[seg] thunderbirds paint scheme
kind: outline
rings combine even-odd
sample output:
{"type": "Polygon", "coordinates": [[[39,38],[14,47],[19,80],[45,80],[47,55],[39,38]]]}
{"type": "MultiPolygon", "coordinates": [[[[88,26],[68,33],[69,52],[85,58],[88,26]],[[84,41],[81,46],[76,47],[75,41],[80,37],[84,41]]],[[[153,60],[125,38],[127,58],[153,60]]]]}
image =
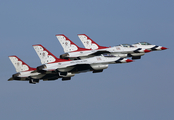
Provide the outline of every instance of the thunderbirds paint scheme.
{"type": "Polygon", "coordinates": [[[100,50],[98,51],[105,49],[107,51],[108,51],[115,56],[119,56],[124,58],[127,57],[132,57],[132,59],[140,59],[142,55],[143,56],[146,53],[150,52],[150,50],[148,50],[145,48],[143,48],[135,47],[129,44],[122,44],[117,46],[111,47],[104,47],[99,45],[85,34],[78,34],[78,36],[81,41],[85,47],[85,48],[95,50],[100,50]]]}
{"type": "Polygon", "coordinates": [[[14,56],[9,56],[9,58],[11,61],[15,68],[17,73],[13,74],[11,78],[7,81],[17,80],[18,81],[29,81],[29,83],[34,83],[32,84],[38,83],[41,78],[44,81],[55,80],[61,77],[55,72],[46,72],[48,73],[38,72],[37,73],[36,68],[33,68],[28,65],[19,58],[17,56],[13,55],[14,56]]]}
{"type": "Polygon", "coordinates": [[[93,71],[93,73],[101,72],[108,67],[109,64],[124,63],[132,62],[132,60],[127,59],[113,56],[109,54],[104,54],[97,56],[81,60],[77,60],[73,61],[72,60],[60,59],[53,55],[53,54],[40,44],[36,44],[38,45],[33,45],[34,48],[40,59],[42,64],[44,64],[38,67],[37,68],[37,72],[57,71],[56,72],[60,75],[58,76],[65,77],[69,77],[74,76],[74,75],[82,72],[93,71]]]}
{"type": "Polygon", "coordinates": [[[147,50],[143,48],[136,48],[130,45],[126,47],[122,45],[112,47],[108,47],[100,46],[95,42],[87,36],[84,34],[80,34],[78,35],[83,44],[84,44],[85,48],[81,48],[79,47],[69,39],[69,38],[62,34],[61,34],[56,35],[56,36],[63,48],[65,53],[60,56],[60,58],[66,59],[68,58],[73,60],[76,59],[83,59],[91,57],[102,54],[108,53],[117,57],[123,57],[121,58],[132,57],[141,56],[148,52],[150,52],[150,50],[147,50]]]}
{"type": "Polygon", "coordinates": [[[168,49],[165,47],[154,45],[153,45],[147,42],[141,42],[131,45],[137,48],[142,48],[147,49],[151,51],[157,51],[164,50],[168,49]]]}
{"type": "Polygon", "coordinates": [[[103,71],[103,70],[108,68],[109,64],[128,63],[133,61],[129,59],[126,58],[128,57],[132,57],[132,59],[140,59],[142,55],[151,51],[156,51],[168,49],[162,46],[152,45],[146,42],[142,42],[135,44],[132,45],[128,44],[122,44],[117,46],[111,47],[107,47],[98,45],[96,42],[91,39],[85,34],[78,34],[78,36],[82,42],[85,47],[86,48],[83,48],[79,47],[63,34],[58,34],[56,36],[63,48],[65,53],[59,56],[61,57],[59,59],[44,47],[41,44],[33,45],[33,47],[40,59],[42,65],[39,66],[35,68],[33,68],[28,65],[15,55],[9,56],[9,58],[14,66],[16,70],[17,73],[13,74],[11,78],[7,80],[10,81],[14,80],[21,81],[28,81],[33,84],[37,83],[41,80],[46,81],[51,81],[60,78],[63,80],[61,81],[69,80],[74,76],[77,74],[85,72],[89,72],[98,73],[103,71]]]}
{"type": "MultiPolygon", "coordinates": [[[[114,49],[117,48],[115,49],[127,48],[127,49],[131,48],[135,48],[136,49],[137,47],[137,51],[134,51],[134,53],[128,53],[127,56],[123,56],[126,57],[132,57],[132,59],[140,59],[142,55],[143,55],[148,52],[153,51],[157,51],[164,50],[168,49],[165,47],[154,45],[149,44],[151,43],[144,42],[140,42],[132,45],[128,44],[123,44],[116,46],[110,48],[114,49]]],[[[85,48],[90,49],[103,49],[104,47],[99,45],[85,34],[78,34],[78,36],[82,42],[85,47],[85,48]]]]}

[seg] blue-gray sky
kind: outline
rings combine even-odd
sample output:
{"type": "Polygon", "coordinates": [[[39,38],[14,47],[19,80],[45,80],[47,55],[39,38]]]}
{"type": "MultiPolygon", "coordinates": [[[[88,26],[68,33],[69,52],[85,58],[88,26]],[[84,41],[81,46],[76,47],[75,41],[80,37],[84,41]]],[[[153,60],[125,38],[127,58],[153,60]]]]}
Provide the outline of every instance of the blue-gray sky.
{"type": "Polygon", "coordinates": [[[173,52],[174,42],[174,0],[148,0],[144,1],[138,0],[72,0],[32,0],[28,1],[18,0],[1,0],[0,7],[0,55],[1,53],[0,62],[1,81],[0,84],[0,119],[5,120],[19,120],[23,119],[28,120],[34,119],[49,120],[47,119],[56,120],[104,120],[108,119],[113,120],[174,120],[174,79],[174,56],[173,52]],[[102,73],[95,74],[91,73],[86,73],[78,74],[69,81],[63,82],[59,79],[55,81],[46,82],[40,81],[40,84],[32,85],[27,82],[13,81],[6,81],[16,71],[8,57],[10,55],[16,55],[28,64],[33,67],[40,65],[40,61],[31,45],[40,43],[58,57],[63,53],[63,49],[55,36],[57,34],[64,34],[81,47],[84,47],[76,35],[85,33],[99,44],[105,46],[112,46],[124,43],[129,43],[131,44],[142,41],[146,41],[152,44],[161,45],[170,49],[167,50],[148,53],[139,60],[132,63],[112,65],[102,73]]]}

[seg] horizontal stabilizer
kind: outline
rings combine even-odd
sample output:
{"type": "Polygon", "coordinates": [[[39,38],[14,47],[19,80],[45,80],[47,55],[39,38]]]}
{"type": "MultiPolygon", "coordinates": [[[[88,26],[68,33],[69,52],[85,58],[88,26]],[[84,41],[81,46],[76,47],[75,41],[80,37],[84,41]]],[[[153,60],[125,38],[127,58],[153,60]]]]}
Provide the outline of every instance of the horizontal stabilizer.
{"type": "Polygon", "coordinates": [[[13,81],[13,78],[12,77],[7,80],[9,81],[13,81]]]}

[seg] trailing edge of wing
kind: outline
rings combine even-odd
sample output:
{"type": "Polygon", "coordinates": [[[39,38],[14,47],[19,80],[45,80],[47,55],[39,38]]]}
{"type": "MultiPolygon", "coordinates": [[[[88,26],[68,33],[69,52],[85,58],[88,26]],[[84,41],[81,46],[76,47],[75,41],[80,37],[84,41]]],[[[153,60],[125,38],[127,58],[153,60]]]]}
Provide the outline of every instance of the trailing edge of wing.
{"type": "Polygon", "coordinates": [[[97,51],[91,54],[92,55],[98,55],[106,53],[111,53],[108,51],[97,51]]]}

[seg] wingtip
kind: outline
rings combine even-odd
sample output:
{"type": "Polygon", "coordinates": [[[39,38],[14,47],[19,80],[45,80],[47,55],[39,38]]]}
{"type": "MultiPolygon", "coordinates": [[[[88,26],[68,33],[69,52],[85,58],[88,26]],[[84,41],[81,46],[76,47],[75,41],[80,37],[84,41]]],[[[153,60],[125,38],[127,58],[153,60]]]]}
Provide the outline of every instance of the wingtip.
{"type": "Polygon", "coordinates": [[[152,52],[150,50],[145,49],[144,51],[145,53],[152,52]]]}
{"type": "Polygon", "coordinates": [[[126,61],[127,63],[132,62],[134,61],[130,59],[127,59],[126,61]]]}

